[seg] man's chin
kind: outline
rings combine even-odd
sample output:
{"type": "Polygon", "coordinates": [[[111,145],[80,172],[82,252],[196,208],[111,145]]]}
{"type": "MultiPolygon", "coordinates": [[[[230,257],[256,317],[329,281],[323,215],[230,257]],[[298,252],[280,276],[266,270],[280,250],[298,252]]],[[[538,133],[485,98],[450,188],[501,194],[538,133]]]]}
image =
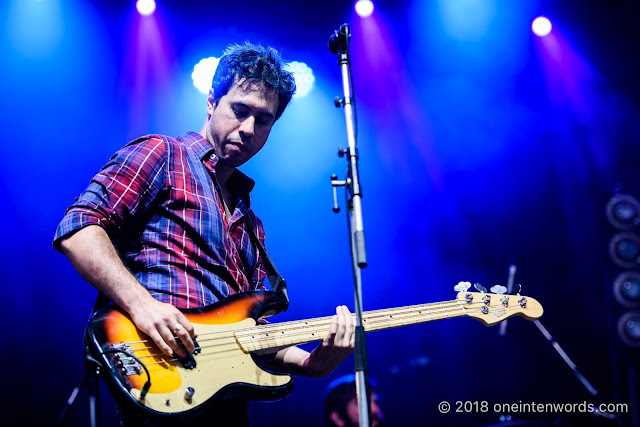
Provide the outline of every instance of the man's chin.
{"type": "Polygon", "coordinates": [[[242,165],[248,161],[250,157],[245,156],[241,155],[238,155],[234,154],[229,155],[219,158],[218,162],[224,166],[230,168],[236,168],[242,165]]]}

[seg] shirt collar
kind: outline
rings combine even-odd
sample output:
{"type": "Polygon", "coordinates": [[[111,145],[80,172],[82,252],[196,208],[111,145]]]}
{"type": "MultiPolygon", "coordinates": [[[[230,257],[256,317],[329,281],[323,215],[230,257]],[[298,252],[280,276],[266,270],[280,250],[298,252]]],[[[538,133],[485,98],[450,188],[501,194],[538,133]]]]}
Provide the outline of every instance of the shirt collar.
{"type": "MultiPolygon", "coordinates": [[[[203,162],[210,161],[213,168],[214,168],[218,161],[218,159],[213,146],[206,138],[199,134],[194,132],[186,132],[181,138],[185,143],[203,162]]],[[[255,181],[250,178],[242,172],[235,168],[227,183],[229,190],[238,192],[239,194],[248,196],[255,186],[255,181]]],[[[215,169],[212,170],[215,174],[215,169]]]]}

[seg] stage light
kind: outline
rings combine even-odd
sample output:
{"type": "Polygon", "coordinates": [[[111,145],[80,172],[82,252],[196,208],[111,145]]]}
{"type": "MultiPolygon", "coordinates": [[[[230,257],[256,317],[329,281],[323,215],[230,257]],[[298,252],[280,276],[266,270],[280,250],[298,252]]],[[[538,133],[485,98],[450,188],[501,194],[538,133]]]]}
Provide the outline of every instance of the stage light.
{"type": "Polygon", "coordinates": [[[637,234],[630,232],[624,232],[616,234],[612,237],[609,243],[609,253],[612,260],[619,266],[623,268],[635,268],[640,266],[640,238],[637,234]]]}
{"type": "Polygon", "coordinates": [[[618,320],[617,329],[620,338],[623,342],[632,347],[640,347],[640,311],[632,311],[624,313],[618,320]]]}
{"type": "Polygon", "coordinates": [[[312,69],[302,62],[293,61],[289,63],[289,68],[291,71],[293,73],[296,85],[296,92],[294,96],[298,98],[306,95],[313,87],[315,80],[312,69]]]}
{"type": "Polygon", "coordinates": [[[549,19],[543,16],[538,16],[540,17],[535,18],[531,24],[531,28],[534,33],[535,34],[540,37],[544,37],[550,33],[552,29],[552,25],[549,19]]]}
{"type": "Polygon", "coordinates": [[[219,61],[219,59],[214,57],[211,57],[200,60],[198,64],[195,65],[192,74],[193,85],[202,93],[207,95],[212,85],[212,80],[219,61]]]}
{"type": "Polygon", "coordinates": [[[373,2],[369,0],[358,0],[355,4],[355,9],[357,14],[361,17],[366,17],[370,16],[373,12],[374,8],[373,2]]]}
{"type": "Polygon", "coordinates": [[[610,199],[606,207],[606,215],[611,225],[621,230],[630,230],[639,225],[640,225],[640,202],[634,197],[629,195],[621,194],[615,196],[610,199]]]}
{"type": "Polygon", "coordinates": [[[138,11],[141,15],[146,16],[150,15],[154,12],[156,8],[156,4],[154,0],[138,0],[136,4],[136,7],[138,11]]]}
{"type": "Polygon", "coordinates": [[[628,308],[636,309],[640,309],[640,273],[633,271],[626,271],[618,275],[614,281],[613,286],[613,292],[618,303],[628,308]]]}

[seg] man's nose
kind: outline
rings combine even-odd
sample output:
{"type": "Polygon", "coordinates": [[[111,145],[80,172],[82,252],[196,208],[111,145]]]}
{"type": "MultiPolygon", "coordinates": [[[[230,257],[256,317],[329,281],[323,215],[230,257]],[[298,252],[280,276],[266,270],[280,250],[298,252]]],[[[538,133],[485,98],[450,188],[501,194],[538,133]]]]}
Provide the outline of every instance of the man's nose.
{"type": "Polygon", "coordinates": [[[248,116],[250,117],[245,118],[242,122],[239,130],[242,135],[250,137],[254,135],[255,125],[255,118],[252,116],[248,116]]]}

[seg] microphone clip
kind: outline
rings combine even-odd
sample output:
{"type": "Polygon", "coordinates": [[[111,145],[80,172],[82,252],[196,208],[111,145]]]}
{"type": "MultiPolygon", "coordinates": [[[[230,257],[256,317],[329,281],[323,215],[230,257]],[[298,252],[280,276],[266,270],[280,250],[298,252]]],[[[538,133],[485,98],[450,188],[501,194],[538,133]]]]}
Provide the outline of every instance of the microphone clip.
{"type": "Polygon", "coordinates": [[[349,25],[345,23],[337,30],[331,35],[328,43],[330,51],[334,54],[341,54],[348,50],[349,47],[350,31],[349,25]]]}

